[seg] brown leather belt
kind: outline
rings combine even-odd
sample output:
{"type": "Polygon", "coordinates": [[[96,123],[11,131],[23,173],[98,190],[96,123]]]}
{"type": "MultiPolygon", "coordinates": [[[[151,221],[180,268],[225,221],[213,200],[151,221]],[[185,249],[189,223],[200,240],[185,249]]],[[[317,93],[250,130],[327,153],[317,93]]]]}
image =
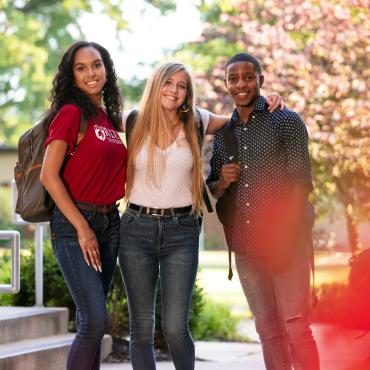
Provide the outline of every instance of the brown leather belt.
{"type": "Polygon", "coordinates": [[[102,205],[102,206],[84,203],[79,203],[79,202],[75,204],[78,208],[85,211],[99,213],[108,214],[118,209],[118,205],[115,204],[111,205],[102,205]]]}
{"type": "Polygon", "coordinates": [[[183,213],[190,212],[192,208],[192,206],[179,207],[173,208],[155,208],[140,206],[129,202],[128,207],[136,211],[140,211],[144,214],[146,214],[156,216],[169,216],[178,214],[183,213]]]}

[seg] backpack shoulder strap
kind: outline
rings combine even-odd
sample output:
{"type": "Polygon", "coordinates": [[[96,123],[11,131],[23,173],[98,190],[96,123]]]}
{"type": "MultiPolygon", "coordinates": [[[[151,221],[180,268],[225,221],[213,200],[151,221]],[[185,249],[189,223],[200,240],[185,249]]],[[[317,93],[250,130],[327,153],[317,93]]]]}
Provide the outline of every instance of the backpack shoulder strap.
{"type": "Polygon", "coordinates": [[[79,129],[78,131],[77,140],[73,150],[68,156],[69,157],[73,156],[74,155],[76,151],[78,146],[82,140],[84,136],[88,125],[88,121],[82,112],[81,112],[79,129]]]}
{"type": "MultiPolygon", "coordinates": [[[[222,128],[223,135],[225,148],[226,153],[230,163],[238,163],[238,149],[237,142],[235,134],[234,125],[231,119],[230,121],[226,122],[222,128]]],[[[231,282],[233,276],[232,265],[232,255],[230,246],[228,244],[228,278],[231,282]]],[[[227,190],[227,193],[231,196],[227,201],[234,203],[236,192],[236,184],[232,183],[227,190]]],[[[233,206],[231,203],[229,206],[233,206]]]]}
{"type": "Polygon", "coordinates": [[[238,150],[237,141],[235,135],[234,125],[232,121],[230,120],[222,127],[224,140],[225,148],[230,163],[238,163],[238,150]]]}
{"type": "MultiPolygon", "coordinates": [[[[197,107],[195,107],[195,111],[198,119],[198,141],[201,153],[202,153],[202,149],[204,140],[204,127],[200,111],[197,107]]],[[[210,199],[207,189],[207,186],[203,180],[202,192],[203,196],[204,203],[206,207],[208,212],[211,213],[213,212],[213,208],[210,199]]]]}
{"type": "Polygon", "coordinates": [[[210,199],[207,189],[207,186],[203,179],[202,183],[203,181],[202,191],[204,202],[206,206],[208,212],[211,213],[213,212],[213,208],[210,199]]]}
{"type": "Polygon", "coordinates": [[[126,122],[125,132],[126,138],[126,142],[128,145],[129,138],[131,134],[133,128],[138,116],[138,110],[132,110],[127,117],[126,122]]]}
{"type": "Polygon", "coordinates": [[[81,113],[80,124],[78,133],[77,142],[75,148],[76,149],[78,145],[81,141],[83,138],[87,128],[88,122],[83,113],[81,113]]]}
{"type": "Polygon", "coordinates": [[[198,139],[200,148],[202,149],[202,147],[204,139],[204,125],[202,119],[202,117],[200,111],[197,107],[195,107],[195,111],[197,116],[199,125],[198,126],[198,139]]]}

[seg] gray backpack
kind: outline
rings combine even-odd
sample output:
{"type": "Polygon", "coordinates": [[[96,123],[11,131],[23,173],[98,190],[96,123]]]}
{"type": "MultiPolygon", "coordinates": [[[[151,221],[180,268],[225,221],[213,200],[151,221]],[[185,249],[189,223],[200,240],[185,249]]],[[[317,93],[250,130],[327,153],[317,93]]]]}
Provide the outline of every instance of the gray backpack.
{"type": "MultiPolygon", "coordinates": [[[[14,174],[17,190],[17,199],[15,212],[21,216],[23,220],[31,223],[46,222],[50,220],[51,213],[54,207],[54,203],[40,181],[40,176],[43,160],[45,153],[44,143],[47,137],[48,131],[48,126],[45,119],[33,127],[25,132],[20,138],[18,142],[18,161],[14,169],[14,174]]],[[[87,122],[81,113],[81,119],[80,123],[79,134],[84,134],[87,126],[87,122]]],[[[75,149],[77,148],[77,143],[75,149]]]]}

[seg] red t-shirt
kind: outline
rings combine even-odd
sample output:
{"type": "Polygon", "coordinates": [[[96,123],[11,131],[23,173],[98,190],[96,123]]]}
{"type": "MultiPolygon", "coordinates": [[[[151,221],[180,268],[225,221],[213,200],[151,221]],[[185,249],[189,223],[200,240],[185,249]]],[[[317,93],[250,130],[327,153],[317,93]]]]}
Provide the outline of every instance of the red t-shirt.
{"type": "MultiPolygon", "coordinates": [[[[73,156],[68,159],[63,172],[62,177],[72,199],[97,205],[106,205],[113,204],[124,196],[127,164],[127,151],[124,145],[109,119],[103,110],[99,108],[98,115],[89,120],[86,131],[73,156]]],[[[50,125],[48,137],[45,143],[46,147],[52,140],[63,140],[68,144],[67,155],[73,152],[79,130],[81,111],[76,105],[68,104],[62,107],[50,125]]]]}

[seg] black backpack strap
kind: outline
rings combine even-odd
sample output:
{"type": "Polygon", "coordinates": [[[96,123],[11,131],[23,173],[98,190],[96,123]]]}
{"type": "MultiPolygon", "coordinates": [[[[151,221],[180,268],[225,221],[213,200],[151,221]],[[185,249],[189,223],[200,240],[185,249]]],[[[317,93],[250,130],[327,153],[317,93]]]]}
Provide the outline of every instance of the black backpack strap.
{"type": "MultiPolygon", "coordinates": [[[[201,153],[202,153],[202,148],[204,140],[204,127],[201,115],[199,109],[195,106],[195,110],[198,117],[198,121],[199,125],[198,126],[198,140],[201,153]]],[[[210,199],[209,195],[207,191],[206,184],[203,179],[202,192],[205,206],[206,206],[208,212],[211,213],[213,212],[213,208],[210,199]]]]}
{"type": "Polygon", "coordinates": [[[200,148],[201,150],[204,140],[204,125],[203,123],[201,114],[198,108],[196,107],[195,106],[195,111],[197,116],[199,125],[198,126],[198,140],[200,148]]]}
{"type": "MultiPolygon", "coordinates": [[[[238,148],[234,130],[234,124],[231,120],[222,126],[225,149],[230,164],[231,163],[238,163],[238,152],[237,148],[238,148]]],[[[229,262],[228,271],[228,280],[232,280],[233,275],[232,266],[232,252],[230,247],[228,244],[228,264],[229,262]]],[[[230,194],[231,198],[231,203],[234,203],[236,194],[236,190],[237,184],[233,183],[229,185],[226,191],[230,194]]]]}
{"type": "Polygon", "coordinates": [[[238,163],[238,153],[237,148],[238,148],[234,130],[234,125],[232,121],[226,122],[222,129],[223,131],[224,142],[225,148],[229,161],[229,163],[238,163]]]}
{"type": "Polygon", "coordinates": [[[125,130],[126,140],[126,144],[128,145],[130,134],[131,136],[132,130],[133,128],[138,116],[138,111],[136,110],[132,110],[127,117],[126,122],[125,130]]]}
{"type": "Polygon", "coordinates": [[[232,252],[230,247],[228,245],[228,280],[230,280],[231,281],[233,276],[232,263],[232,252]]]}
{"type": "Polygon", "coordinates": [[[211,213],[213,212],[213,209],[208,192],[206,188],[207,185],[206,184],[203,179],[203,183],[202,190],[204,202],[206,206],[208,212],[211,213]]]}

